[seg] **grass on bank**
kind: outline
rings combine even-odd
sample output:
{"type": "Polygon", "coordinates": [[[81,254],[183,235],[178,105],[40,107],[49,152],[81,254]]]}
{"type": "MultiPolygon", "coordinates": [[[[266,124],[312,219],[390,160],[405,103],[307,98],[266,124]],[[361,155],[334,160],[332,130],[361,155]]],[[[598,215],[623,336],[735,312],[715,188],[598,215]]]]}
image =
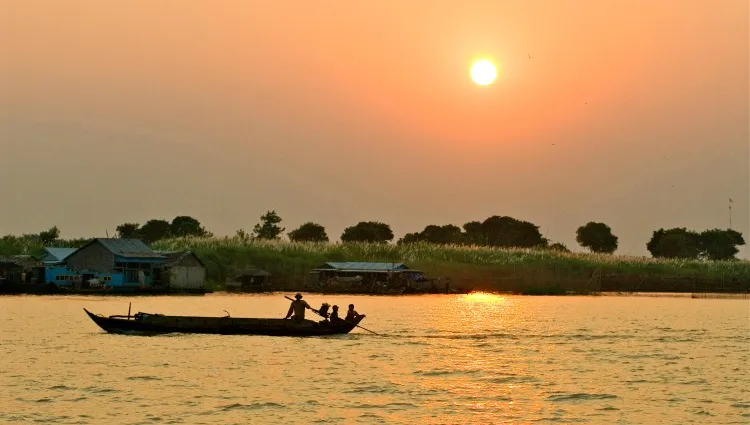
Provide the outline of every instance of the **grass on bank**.
{"type": "MultiPolygon", "coordinates": [[[[510,280],[536,275],[538,280],[567,281],[589,279],[595,272],[631,280],[647,278],[694,278],[726,282],[750,282],[750,261],[691,261],[598,254],[573,253],[536,249],[497,248],[478,246],[458,246],[423,243],[402,245],[365,243],[304,243],[281,241],[245,240],[227,237],[222,238],[178,238],[159,241],[152,246],[157,250],[193,250],[206,265],[208,278],[216,287],[220,287],[228,276],[235,270],[255,266],[271,273],[274,282],[303,283],[312,269],[328,261],[350,261],[403,262],[411,267],[425,271],[431,277],[450,277],[454,282],[467,281],[488,281],[505,278],[510,280]]],[[[0,240],[0,255],[31,254],[39,255],[42,251],[41,244],[25,238],[5,237],[0,240]]],[[[60,241],[56,246],[80,246],[81,241],[60,241]]]]}

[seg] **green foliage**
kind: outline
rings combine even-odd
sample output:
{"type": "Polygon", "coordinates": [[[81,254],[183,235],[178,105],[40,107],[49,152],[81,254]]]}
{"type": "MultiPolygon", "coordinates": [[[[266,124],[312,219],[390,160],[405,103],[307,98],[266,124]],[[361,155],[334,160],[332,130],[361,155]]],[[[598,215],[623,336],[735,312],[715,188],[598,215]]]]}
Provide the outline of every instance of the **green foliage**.
{"type": "Polygon", "coordinates": [[[668,230],[662,229],[654,231],[651,239],[647,244],[647,248],[653,257],[660,258],[691,259],[696,259],[700,256],[701,250],[700,234],[690,231],[685,228],[673,228],[668,230]]]}
{"type": "Polygon", "coordinates": [[[140,228],[140,224],[136,223],[124,223],[117,226],[116,229],[119,238],[128,239],[138,239],[140,236],[139,232],[140,228]]]}
{"type": "Polygon", "coordinates": [[[285,229],[277,225],[283,221],[273,209],[262,216],[261,217],[261,222],[255,225],[253,231],[253,236],[258,239],[274,240],[279,238],[285,229]]]}
{"type": "Polygon", "coordinates": [[[544,239],[539,231],[539,227],[529,222],[515,219],[511,217],[503,216],[491,216],[481,223],[481,228],[486,241],[487,245],[498,247],[515,247],[528,248],[545,245],[544,239]]]}
{"type": "Polygon", "coordinates": [[[235,238],[236,238],[244,242],[246,242],[250,240],[251,239],[251,235],[250,235],[243,230],[245,229],[239,229],[236,231],[235,238]]]}
{"type": "Polygon", "coordinates": [[[55,225],[53,227],[45,231],[39,232],[39,238],[43,245],[47,245],[51,244],[58,239],[60,234],[59,230],[55,225]]]}
{"type": "Polygon", "coordinates": [[[486,236],[482,227],[482,222],[477,221],[466,222],[463,226],[464,232],[464,237],[465,241],[469,244],[478,245],[487,245],[487,240],[486,236]]]}
{"type": "Polygon", "coordinates": [[[195,218],[188,216],[176,216],[173,220],[170,226],[170,235],[173,237],[187,237],[191,236],[196,237],[200,237],[209,236],[209,232],[207,232],[205,228],[201,226],[200,222],[195,218]]]}
{"type": "Polygon", "coordinates": [[[434,225],[428,225],[422,232],[416,233],[411,233],[407,234],[397,242],[400,244],[407,243],[426,242],[438,244],[461,244],[465,242],[465,237],[460,228],[454,225],[449,224],[444,226],[434,225]]]}
{"type": "Polygon", "coordinates": [[[566,245],[563,244],[558,242],[559,243],[553,243],[547,247],[549,250],[561,252],[570,252],[566,245]]]}
{"type": "Polygon", "coordinates": [[[164,239],[170,236],[171,225],[168,221],[159,219],[153,219],[146,222],[139,230],[139,236],[145,243],[152,243],[159,240],[164,239]]]}
{"type": "Polygon", "coordinates": [[[750,282],[750,261],[717,262],[692,261],[584,253],[569,253],[544,249],[498,248],[478,246],[438,245],[429,243],[393,244],[352,242],[343,244],[312,242],[307,243],[259,240],[243,241],[238,238],[181,238],[158,241],[155,245],[156,249],[170,250],[189,249],[195,251],[207,266],[209,279],[222,283],[226,275],[236,268],[254,265],[272,273],[275,282],[290,282],[304,280],[310,270],[327,261],[400,261],[434,275],[478,277],[487,281],[493,276],[503,276],[511,273],[522,276],[550,270],[563,278],[578,279],[588,278],[595,271],[628,279],[638,279],[644,276],[654,277],[719,279],[750,282]]]}
{"type": "Polygon", "coordinates": [[[394,235],[389,225],[379,222],[359,222],[357,225],[346,228],[341,236],[341,240],[344,242],[366,242],[385,243],[393,239],[394,235]]]}
{"type": "Polygon", "coordinates": [[[716,229],[703,231],[700,235],[700,239],[701,255],[707,259],[717,261],[734,259],[739,250],[737,246],[745,245],[745,241],[741,233],[731,229],[726,230],[716,229]]]}
{"type": "Polygon", "coordinates": [[[329,239],[326,233],[324,226],[311,222],[306,222],[296,229],[288,233],[290,240],[296,242],[328,242],[329,239]]]}
{"type": "Polygon", "coordinates": [[[588,222],[587,224],[578,228],[576,234],[576,240],[582,247],[587,248],[593,252],[598,253],[606,253],[610,254],[615,252],[618,246],[618,237],[613,234],[610,227],[604,223],[588,222]]]}

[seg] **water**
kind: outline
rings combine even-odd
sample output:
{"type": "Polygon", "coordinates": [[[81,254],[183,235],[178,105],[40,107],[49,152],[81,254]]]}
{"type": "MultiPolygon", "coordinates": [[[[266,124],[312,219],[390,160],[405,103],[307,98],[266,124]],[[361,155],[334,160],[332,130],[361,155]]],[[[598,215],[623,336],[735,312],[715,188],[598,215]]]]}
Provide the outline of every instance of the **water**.
{"type": "Polygon", "coordinates": [[[28,422],[74,424],[299,424],[322,423],[380,424],[559,423],[631,424],[675,423],[688,424],[746,424],[750,422],[750,330],[748,301],[626,297],[521,297],[476,294],[420,297],[305,296],[313,306],[325,301],[342,306],[354,301],[359,312],[368,314],[362,325],[386,336],[375,336],[358,329],[349,335],[324,338],[177,335],[150,337],[107,335],[84,315],[82,307],[104,314],[125,314],[130,300],[135,311],[220,316],[227,310],[234,316],[282,317],[289,304],[281,295],[214,295],[203,297],[96,298],[92,297],[0,297],[0,423],[28,422]]]}

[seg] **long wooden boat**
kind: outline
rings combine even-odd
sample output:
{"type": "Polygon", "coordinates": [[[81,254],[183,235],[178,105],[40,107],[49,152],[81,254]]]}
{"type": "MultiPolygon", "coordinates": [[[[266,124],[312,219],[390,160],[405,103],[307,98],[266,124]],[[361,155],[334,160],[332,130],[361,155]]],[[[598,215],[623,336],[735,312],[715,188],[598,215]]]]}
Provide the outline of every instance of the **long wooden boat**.
{"type": "Polygon", "coordinates": [[[84,308],[87,315],[100,327],[108,333],[138,335],[154,335],[172,333],[187,333],[233,335],[299,336],[320,336],[342,334],[348,334],[362,319],[352,322],[341,320],[333,322],[324,320],[319,322],[308,320],[300,322],[284,319],[248,318],[218,317],[170,316],[158,314],[138,313],[132,316],[111,316],[107,317],[90,312],[84,308]]]}

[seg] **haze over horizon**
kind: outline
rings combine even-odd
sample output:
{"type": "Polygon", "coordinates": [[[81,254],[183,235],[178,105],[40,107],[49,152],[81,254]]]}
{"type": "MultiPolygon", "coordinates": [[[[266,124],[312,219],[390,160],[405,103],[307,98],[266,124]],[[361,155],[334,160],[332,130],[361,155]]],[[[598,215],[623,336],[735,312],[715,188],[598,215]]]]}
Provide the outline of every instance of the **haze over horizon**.
{"type": "MultiPolygon", "coordinates": [[[[262,1],[135,1],[119,4],[91,1],[52,2],[0,0],[0,234],[35,233],[57,224],[63,237],[103,236],[122,223],[190,214],[216,235],[233,235],[240,227],[249,232],[265,211],[276,210],[288,231],[309,220],[325,225],[330,239],[337,239],[345,227],[367,220],[389,223],[398,237],[431,224],[456,224],[502,214],[533,222],[550,239],[576,250],[575,229],[589,221],[606,222],[621,241],[617,254],[642,255],[654,229],[684,227],[699,230],[729,227],[728,200],[733,198],[732,225],[750,243],[749,38],[748,1],[711,2],[591,1],[572,4],[562,1],[381,1],[377,3],[262,1]],[[500,70],[495,83],[480,87],[469,79],[469,64],[478,57],[491,57],[500,70]]],[[[748,258],[747,244],[737,256],[748,258]]]]}

